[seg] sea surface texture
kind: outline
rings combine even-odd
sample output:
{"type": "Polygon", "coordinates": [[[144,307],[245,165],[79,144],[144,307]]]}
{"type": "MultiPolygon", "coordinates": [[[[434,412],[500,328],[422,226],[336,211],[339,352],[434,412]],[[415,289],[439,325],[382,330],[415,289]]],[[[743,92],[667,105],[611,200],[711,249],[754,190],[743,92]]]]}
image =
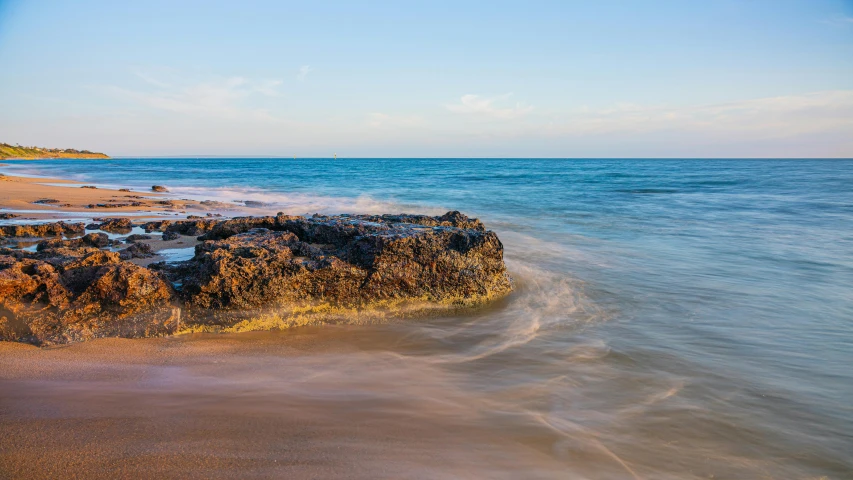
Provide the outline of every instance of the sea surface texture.
{"type": "Polygon", "coordinates": [[[126,341],[120,345],[136,361],[98,366],[115,374],[92,378],[80,372],[67,372],[5,394],[5,417],[46,421],[117,438],[131,425],[138,441],[114,455],[124,458],[159,452],[149,469],[179,461],[201,473],[234,474],[373,478],[836,479],[853,479],[853,160],[273,159],[151,159],[8,161],[4,171],[78,179],[101,186],[166,187],[182,198],[264,202],[258,213],[442,213],[454,209],[481,220],[499,235],[518,291],[493,306],[461,315],[370,326],[308,328],[298,331],[126,341]],[[170,362],[145,360],[150,350],[179,352],[170,362]],[[136,425],[139,410],[154,419],[181,419],[136,425]],[[103,424],[79,419],[107,416],[103,424]]]}

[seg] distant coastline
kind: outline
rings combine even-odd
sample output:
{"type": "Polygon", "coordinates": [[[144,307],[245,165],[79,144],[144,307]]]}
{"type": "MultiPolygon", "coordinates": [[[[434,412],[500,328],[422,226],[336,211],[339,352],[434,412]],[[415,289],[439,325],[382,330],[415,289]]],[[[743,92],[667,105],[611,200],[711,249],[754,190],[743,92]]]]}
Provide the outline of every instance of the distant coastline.
{"type": "Polygon", "coordinates": [[[88,150],[62,149],[35,147],[15,146],[4,143],[0,143],[0,160],[11,159],[15,159],[34,160],[39,159],[62,158],[99,159],[109,159],[110,157],[104,153],[92,152],[88,150]]]}

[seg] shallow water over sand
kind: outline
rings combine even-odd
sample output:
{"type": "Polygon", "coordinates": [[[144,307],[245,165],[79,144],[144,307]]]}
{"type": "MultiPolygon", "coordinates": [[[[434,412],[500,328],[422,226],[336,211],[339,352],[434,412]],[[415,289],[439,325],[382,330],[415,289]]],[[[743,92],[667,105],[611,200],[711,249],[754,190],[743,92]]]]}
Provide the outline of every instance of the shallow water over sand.
{"type": "Polygon", "coordinates": [[[44,351],[20,345],[0,345],[0,429],[0,469],[25,477],[98,476],[168,476],[184,478],[474,478],[705,479],[709,478],[844,479],[853,477],[853,369],[853,162],[471,161],[430,160],[290,163],[276,180],[273,160],[212,160],[212,170],[232,171],[233,184],[217,185],[197,180],[200,163],[173,164],[157,159],[115,161],[117,172],[87,171],[86,163],[44,162],[89,181],[116,182],[110,175],[222,194],[223,188],[307,214],[314,207],[427,211],[454,208],[481,218],[500,235],[518,290],[489,308],[453,317],[354,327],[322,327],[228,335],[200,335],[140,340],[104,340],[44,351]],[[158,183],[142,177],[146,171],[159,172],[158,183]],[[405,185],[380,173],[407,178],[405,185]]]}

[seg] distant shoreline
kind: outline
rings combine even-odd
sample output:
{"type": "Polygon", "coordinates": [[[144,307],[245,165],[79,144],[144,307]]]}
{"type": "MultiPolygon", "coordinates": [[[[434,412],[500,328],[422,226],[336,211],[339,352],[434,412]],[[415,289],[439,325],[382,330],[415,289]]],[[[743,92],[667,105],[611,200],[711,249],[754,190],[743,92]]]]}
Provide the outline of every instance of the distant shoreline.
{"type": "Polygon", "coordinates": [[[49,156],[29,157],[0,157],[0,160],[40,160],[63,159],[111,159],[111,157],[102,154],[84,155],[68,155],[49,156]]]}
{"type": "Polygon", "coordinates": [[[108,155],[98,152],[92,152],[87,150],[65,149],[56,149],[37,147],[31,147],[15,146],[4,143],[0,143],[0,160],[29,160],[52,159],[110,159],[108,155]]]}

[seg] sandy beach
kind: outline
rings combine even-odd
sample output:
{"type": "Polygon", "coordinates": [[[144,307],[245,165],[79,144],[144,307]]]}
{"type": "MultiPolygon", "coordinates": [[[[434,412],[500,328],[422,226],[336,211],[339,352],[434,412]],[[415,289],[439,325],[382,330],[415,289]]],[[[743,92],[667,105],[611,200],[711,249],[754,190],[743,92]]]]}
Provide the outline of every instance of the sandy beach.
{"type": "Polygon", "coordinates": [[[234,214],[239,214],[248,211],[239,205],[221,203],[212,198],[203,204],[201,200],[181,199],[167,193],[158,193],[151,191],[136,191],[101,188],[87,188],[92,186],[84,183],[58,178],[13,176],[3,174],[0,178],[0,213],[8,213],[20,215],[19,220],[28,219],[39,220],[88,217],[114,217],[131,216],[136,219],[174,217],[193,215],[203,216],[208,213],[225,211],[234,214]]]}
{"type": "Polygon", "coordinates": [[[478,412],[488,399],[475,397],[453,385],[456,379],[419,361],[395,361],[392,353],[382,351],[384,342],[402,339],[399,333],[339,328],[308,328],[292,332],[186,336],[145,340],[105,339],[49,350],[18,344],[0,343],[0,356],[6,366],[0,373],[0,427],[5,433],[0,440],[0,478],[85,478],[433,478],[437,472],[445,478],[558,478],[561,465],[549,457],[546,443],[529,443],[529,433],[500,438],[501,424],[485,425],[478,412]],[[441,465],[433,465],[437,456],[442,458],[441,465]]]}

